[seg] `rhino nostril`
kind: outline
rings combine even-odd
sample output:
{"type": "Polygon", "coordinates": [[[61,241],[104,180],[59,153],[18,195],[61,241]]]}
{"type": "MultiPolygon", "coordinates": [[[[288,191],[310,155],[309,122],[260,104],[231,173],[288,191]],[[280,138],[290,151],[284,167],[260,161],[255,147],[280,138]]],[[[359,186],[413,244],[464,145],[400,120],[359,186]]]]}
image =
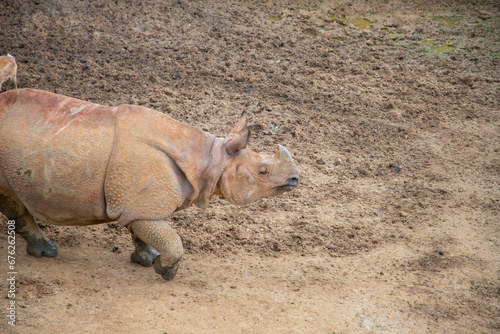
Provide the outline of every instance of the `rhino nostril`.
{"type": "Polygon", "coordinates": [[[299,179],[294,177],[289,179],[288,178],[287,185],[292,186],[297,186],[299,182],[299,179]]]}

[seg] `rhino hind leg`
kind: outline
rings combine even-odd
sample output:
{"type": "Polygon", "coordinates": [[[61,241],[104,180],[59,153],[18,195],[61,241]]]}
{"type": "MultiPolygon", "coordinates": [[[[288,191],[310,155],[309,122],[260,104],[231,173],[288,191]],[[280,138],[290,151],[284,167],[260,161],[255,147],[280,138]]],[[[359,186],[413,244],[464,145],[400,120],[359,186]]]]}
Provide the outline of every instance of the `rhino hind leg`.
{"type": "Polygon", "coordinates": [[[136,244],[136,249],[131,257],[133,261],[142,265],[149,264],[149,258],[155,255],[152,261],[155,271],[159,274],[166,280],[172,280],[176,274],[183,255],[183,248],[181,239],[172,227],[165,220],[152,221],[142,220],[138,220],[127,225],[133,236],[134,244],[136,244]],[[157,250],[158,255],[155,254],[154,250],[157,250]]]}
{"type": "Polygon", "coordinates": [[[43,256],[50,257],[55,257],[57,254],[57,248],[55,244],[45,236],[45,235],[40,229],[33,217],[26,209],[22,203],[13,196],[7,196],[0,194],[0,211],[10,220],[15,220],[15,231],[23,237],[28,244],[27,249],[28,254],[38,258],[43,256]]]}
{"type": "Polygon", "coordinates": [[[33,256],[39,258],[43,256],[50,257],[55,257],[57,254],[57,248],[55,244],[49,239],[45,235],[40,229],[38,225],[30,214],[27,211],[24,215],[15,219],[16,223],[16,232],[20,234],[28,243],[27,250],[28,254],[33,256]]]}

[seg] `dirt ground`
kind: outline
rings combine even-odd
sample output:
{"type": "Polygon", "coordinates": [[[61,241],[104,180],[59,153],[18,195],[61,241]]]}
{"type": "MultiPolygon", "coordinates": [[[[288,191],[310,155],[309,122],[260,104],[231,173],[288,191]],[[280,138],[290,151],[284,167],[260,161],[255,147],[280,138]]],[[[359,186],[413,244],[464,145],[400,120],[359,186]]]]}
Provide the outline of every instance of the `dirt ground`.
{"type": "Polygon", "coordinates": [[[58,0],[32,1],[0,0],[0,54],[13,54],[19,63],[19,86],[42,89],[106,105],[135,104],[162,111],[183,122],[224,137],[245,107],[254,126],[253,150],[272,153],[280,143],[289,149],[301,170],[301,184],[294,192],[238,208],[216,197],[205,212],[195,207],[173,214],[171,222],[183,239],[186,253],[176,278],[166,282],[150,268],[144,268],[129,261],[133,246],[127,230],[114,224],[85,227],[42,227],[59,248],[58,257],[37,259],[26,254],[26,242],[16,237],[16,327],[7,324],[7,224],[1,224],[0,245],[1,333],[498,333],[500,329],[500,10],[497,0],[468,1],[278,1],[58,0]]]}

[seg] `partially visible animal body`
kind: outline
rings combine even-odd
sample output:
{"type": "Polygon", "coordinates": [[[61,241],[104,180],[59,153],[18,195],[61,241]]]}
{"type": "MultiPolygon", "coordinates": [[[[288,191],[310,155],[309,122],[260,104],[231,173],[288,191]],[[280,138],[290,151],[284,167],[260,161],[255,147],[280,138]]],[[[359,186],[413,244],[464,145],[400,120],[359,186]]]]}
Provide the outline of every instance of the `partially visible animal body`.
{"type": "Polygon", "coordinates": [[[9,79],[13,81],[15,86],[15,89],[17,89],[17,64],[15,58],[9,54],[6,56],[0,56],[0,91],[1,93],[2,85],[9,79]]]}
{"type": "Polygon", "coordinates": [[[275,155],[258,154],[247,148],[250,134],[245,111],[229,135],[223,138],[182,124],[163,114],[140,106],[123,105],[119,107],[107,107],[47,92],[29,89],[23,89],[0,94],[0,212],[16,223],[16,229],[28,242],[28,253],[37,257],[45,256],[52,257],[57,254],[57,248],[38,227],[36,221],[58,225],[87,225],[117,221],[130,230],[135,248],[130,260],[145,266],[151,266],[167,280],[173,279],[183,254],[182,241],[165,219],[173,212],[194,204],[204,209],[213,195],[222,196],[234,204],[246,204],[265,197],[279,195],[296,187],[299,182],[299,173],[289,152],[280,145],[275,155]]]}

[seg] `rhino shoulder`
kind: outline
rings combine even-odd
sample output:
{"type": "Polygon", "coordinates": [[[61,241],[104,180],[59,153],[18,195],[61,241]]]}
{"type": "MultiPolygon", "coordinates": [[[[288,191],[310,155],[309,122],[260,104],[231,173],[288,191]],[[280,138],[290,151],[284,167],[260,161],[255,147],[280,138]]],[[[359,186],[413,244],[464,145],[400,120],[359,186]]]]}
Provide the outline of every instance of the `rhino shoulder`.
{"type": "Polygon", "coordinates": [[[117,219],[123,226],[136,219],[158,219],[163,218],[176,210],[190,205],[198,197],[200,177],[207,161],[204,157],[207,145],[207,134],[202,131],[180,123],[161,113],[150,109],[138,106],[125,105],[118,108],[115,141],[108,168],[105,184],[105,193],[107,204],[107,214],[112,219],[117,219]]]}

